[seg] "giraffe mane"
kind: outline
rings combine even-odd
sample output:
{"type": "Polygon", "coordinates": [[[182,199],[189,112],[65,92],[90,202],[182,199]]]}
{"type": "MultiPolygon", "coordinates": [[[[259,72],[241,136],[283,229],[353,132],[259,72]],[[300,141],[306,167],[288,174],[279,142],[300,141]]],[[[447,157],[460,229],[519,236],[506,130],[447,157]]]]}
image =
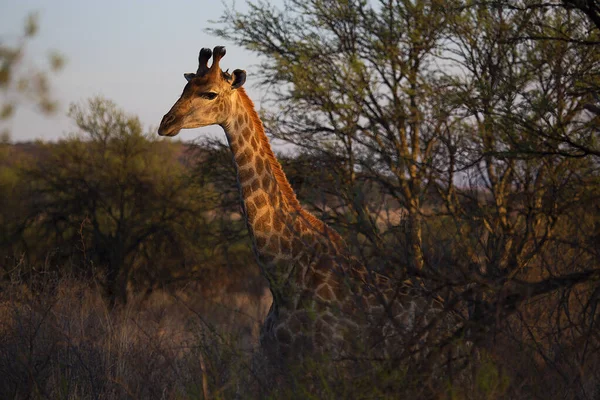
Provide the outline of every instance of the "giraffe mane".
{"type": "Polygon", "coordinates": [[[294,191],[289,182],[281,165],[274,154],[269,140],[264,130],[263,124],[258,114],[255,109],[254,104],[247,94],[244,88],[240,86],[238,92],[245,108],[248,112],[252,123],[264,149],[281,192],[288,205],[292,207],[295,211],[300,213],[307,222],[319,231],[326,232],[336,243],[342,240],[338,233],[328,228],[327,225],[322,221],[303,208],[299,202],[294,191]]]}

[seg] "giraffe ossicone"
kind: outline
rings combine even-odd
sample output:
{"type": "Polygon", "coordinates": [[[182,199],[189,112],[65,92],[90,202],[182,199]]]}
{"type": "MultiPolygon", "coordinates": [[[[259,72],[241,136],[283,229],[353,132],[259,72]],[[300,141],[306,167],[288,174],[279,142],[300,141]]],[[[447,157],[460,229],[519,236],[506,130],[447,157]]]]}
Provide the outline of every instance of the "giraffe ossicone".
{"type": "Polygon", "coordinates": [[[218,46],[211,50],[204,47],[200,52],[197,73],[184,74],[187,81],[181,96],[162,120],[158,132],[162,136],[175,136],[180,130],[219,124],[224,130],[233,155],[244,213],[256,257],[273,295],[273,303],[261,330],[261,344],[268,353],[286,356],[300,356],[307,353],[338,355],[349,352],[357,346],[383,348],[382,344],[398,340],[398,335],[412,330],[420,319],[427,319],[429,314],[417,312],[427,307],[427,300],[412,296],[410,285],[397,285],[385,276],[370,271],[350,256],[340,235],[301,206],[272,150],[260,119],[243,87],[246,77],[246,71],[235,69],[232,74],[221,71],[219,64],[225,53],[225,47],[218,46]],[[212,65],[207,66],[212,55],[212,65]]]}

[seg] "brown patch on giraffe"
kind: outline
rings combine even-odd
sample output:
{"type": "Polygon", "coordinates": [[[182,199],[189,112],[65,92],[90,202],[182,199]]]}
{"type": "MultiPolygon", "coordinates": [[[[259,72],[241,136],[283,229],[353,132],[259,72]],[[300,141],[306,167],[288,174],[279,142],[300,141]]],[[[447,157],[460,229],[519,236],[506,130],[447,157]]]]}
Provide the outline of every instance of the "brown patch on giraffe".
{"type": "MultiPolygon", "coordinates": [[[[311,243],[314,241],[315,241],[315,236],[313,233],[306,231],[302,233],[302,239],[304,242],[311,243]]],[[[319,244],[318,242],[317,244],[319,244]]]]}
{"type": "Polygon", "coordinates": [[[272,211],[268,210],[260,217],[259,217],[254,225],[254,229],[257,231],[264,231],[270,228],[270,220],[271,212],[272,211]]]}
{"type": "Polygon", "coordinates": [[[241,151],[245,146],[245,141],[242,135],[237,135],[235,141],[236,141],[237,149],[236,158],[241,152],[241,151]]]}
{"type": "MultiPolygon", "coordinates": [[[[283,221],[283,217],[279,214],[281,213],[276,211],[274,214],[273,219],[273,229],[277,232],[281,232],[283,228],[284,224],[283,221]]],[[[289,238],[285,238],[287,242],[289,242],[289,238]]],[[[291,242],[290,245],[291,247],[291,242]]]]}
{"type": "Polygon", "coordinates": [[[292,233],[290,229],[286,226],[283,230],[281,235],[287,239],[291,239],[292,237],[292,233]]]}
{"type": "Polygon", "coordinates": [[[268,248],[269,251],[275,254],[278,254],[280,251],[279,243],[279,239],[277,236],[273,235],[270,239],[269,241],[268,248]]]}
{"type": "Polygon", "coordinates": [[[253,160],[254,154],[250,148],[246,148],[237,158],[236,161],[238,165],[238,167],[242,167],[249,163],[253,160]]]}
{"type": "Polygon", "coordinates": [[[258,148],[258,143],[255,137],[252,137],[251,141],[251,145],[254,150],[256,151],[258,148]]]}
{"type": "Polygon", "coordinates": [[[300,233],[302,232],[304,227],[302,223],[299,219],[296,219],[296,220],[293,225],[293,228],[295,232],[300,233]]]}
{"type": "Polygon", "coordinates": [[[238,114],[237,123],[241,126],[243,126],[245,124],[244,121],[244,115],[245,113],[243,111],[238,114]]]}
{"type": "MultiPolygon", "coordinates": [[[[247,199],[253,192],[254,190],[251,184],[244,185],[242,189],[243,197],[247,199]]],[[[246,203],[250,203],[250,201],[246,201],[246,203]]]]}
{"type": "Polygon", "coordinates": [[[341,300],[345,299],[348,293],[348,288],[342,283],[336,280],[337,281],[330,281],[330,286],[336,298],[336,299],[341,300]]]}
{"type": "Polygon", "coordinates": [[[317,287],[321,285],[327,281],[327,275],[320,272],[317,272],[313,270],[314,271],[309,271],[307,282],[306,281],[307,286],[312,287],[317,287]]]}
{"type": "Polygon", "coordinates": [[[251,139],[252,133],[250,129],[246,127],[246,128],[243,129],[242,134],[245,139],[249,141],[251,139]]]}
{"type": "Polygon", "coordinates": [[[284,238],[280,236],[279,238],[280,242],[280,248],[282,253],[287,254],[291,254],[291,241],[287,240],[284,238]]]}
{"type": "Polygon", "coordinates": [[[254,205],[259,209],[263,208],[267,203],[266,196],[262,193],[258,193],[254,199],[254,205]]]}
{"type": "Polygon", "coordinates": [[[263,173],[264,169],[264,163],[262,159],[263,158],[257,157],[255,164],[256,170],[258,175],[260,175],[263,173]]]}
{"type": "Polygon", "coordinates": [[[265,191],[269,191],[271,186],[271,179],[269,175],[265,175],[262,180],[263,187],[265,191]]]}
{"type": "Polygon", "coordinates": [[[260,181],[259,179],[255,179],[257,180],[253,181],[251,185],[252,189],[253,192],[258,190],[259,188],[260,190],[260,181]]]}
{"type": "Polygon", "coordinates": [[[257,249],[261,249],[265,247],[267,243],[267,241],[266,237],[257,235],[255,235],[255,238],[257,249]]]}
{"type": "Polygon", "coordinates": [[[239,171],[239,178],[240,184],[244,184],[245,183],[255,176],[255,172],[253,168],[251,167],[249,168],[243,169],[239,171]]]}
{"type": "MultiPolygon", "coordinates": [[[[315,294],[316,294],[316,296],[321,298],[322,300],[329,301],[335,300],[335,296],[333,292],[330,287],[326,284],[322,284],[317,290],[315,294]]],[[[314,274],[317,275],[319,274],[314,274]]]]}

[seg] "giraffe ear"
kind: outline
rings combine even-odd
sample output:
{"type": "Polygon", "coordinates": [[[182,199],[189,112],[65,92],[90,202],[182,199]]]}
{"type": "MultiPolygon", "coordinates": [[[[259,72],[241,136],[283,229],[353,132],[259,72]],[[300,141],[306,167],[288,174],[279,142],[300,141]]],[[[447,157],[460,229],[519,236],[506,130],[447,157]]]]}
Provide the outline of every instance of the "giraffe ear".
{"type": "Polygon", "coordinates": [[[233,71],[233,82],[231,86],[232,89],[236,89],[240,87],[245,83],[246,79],[246,72],[243,70],[237,69],[233,71]]]}
{"type": "Polygon", "coordinates": [[[195,75],[197,74],[191,73],[184,73],[184,75],[185,79],[189,82],[190,81],[197,76],[195,75]]]}

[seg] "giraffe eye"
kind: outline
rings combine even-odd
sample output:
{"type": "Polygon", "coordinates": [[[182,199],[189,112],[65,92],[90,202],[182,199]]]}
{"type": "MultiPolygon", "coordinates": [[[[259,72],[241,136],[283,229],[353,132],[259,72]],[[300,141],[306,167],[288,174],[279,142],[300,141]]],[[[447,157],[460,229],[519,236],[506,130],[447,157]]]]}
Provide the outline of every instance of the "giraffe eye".
{"type": "Polygon", "coordinates": [[[203,92],[198,95],[201,97],[210,100],[212,100],[216,98],[218,94],[214,92],[203,92]]]}

